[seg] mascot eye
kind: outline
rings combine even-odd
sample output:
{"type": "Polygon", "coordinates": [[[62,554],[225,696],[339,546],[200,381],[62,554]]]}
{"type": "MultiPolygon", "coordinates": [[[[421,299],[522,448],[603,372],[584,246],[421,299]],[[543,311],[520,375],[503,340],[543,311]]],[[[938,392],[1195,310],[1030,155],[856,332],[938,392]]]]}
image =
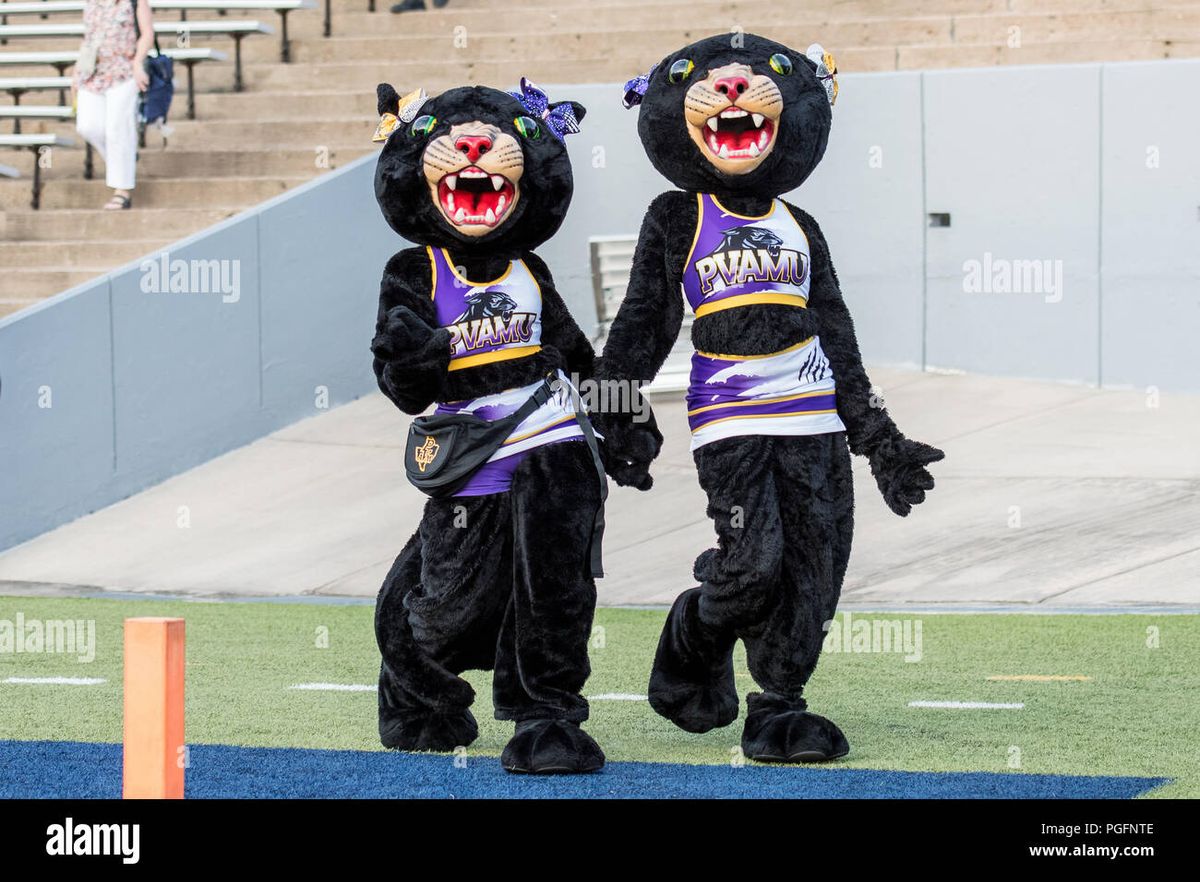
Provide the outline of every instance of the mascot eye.
{"type": "Polygon", "coordinates": [[[694,63],[689,59],[680,59],[673,63],[669,70],[668,77],[669,81],[673,84],[679,84],[688,78],[694,69],[694,63]]]}
{"type": "Polygon", "coordinates": [[[410,131],[411,137],[416,137],[424,135],[429,135],[435,127],[437,123],[436,117],[429,115],[422,115],[414,121],[410,131]]]}
{"type": "Polygon", "coordinates": [[[535,120],[526,116],[522,116],[514,119],[514,124],[519,134],[523,137],[531,140],[535,140],[541,138],[541,128],[535,120]]]}
{"type": "Polygon", "coordinates": [[[782,53],[772,54],[769,60],[769,64],[773,71],[782,76],[790,76],[793,72],[793,63],[790,57],[782,53]]]}

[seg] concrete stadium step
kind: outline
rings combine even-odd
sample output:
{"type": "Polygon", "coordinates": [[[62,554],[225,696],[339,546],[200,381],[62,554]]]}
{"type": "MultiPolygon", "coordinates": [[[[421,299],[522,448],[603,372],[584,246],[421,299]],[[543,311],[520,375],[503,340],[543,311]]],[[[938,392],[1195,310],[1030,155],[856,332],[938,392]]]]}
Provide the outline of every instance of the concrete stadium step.
{"type": "Polygon", "coordinates": [[[30,269],[49,268],[72,269],[85,269],[91,267],[115,267],[167,247],[173,241],[169,239],[124,240],[116,239],[61,239],[52,241],[0,241],[0,266],[22,266],[30,269]]]}
{"type": "MultiPolygon", "coordinates": [[[[689,3],[678,0],[654,4],[629,2],[600,3],[568,7],[541,4],[507,20],[497,15],[497,10],[477,7],[461,8],[455,3],[443,10],[430,10],[424,14],[390,14],[387,10],[391,3],[377,2],[381,12],[368,13],[365,0],[354,0],[349,8],[340,11],[335,3],[331,32],[336,36],[386,34],[451,38],[459,27],[469,43],[473,35],[485,34],[507,25],[510,30],[522,21],[534,25],[529,32],[547,35],[566,29],[599,29],[611,26],[626,28],[686,23],[698,33],[708,30],[715,32],[728,30],[741,15],[770,16],[781,11],[778,3],[711,0],[689,3]]],[[[289,21],[289,33],[296,37],[320,36],[323,32],[323,16],[293,16],[289,21]]],[[[797,12],[793,9],[780,14],[781,21],[797,12]]]]}
{"type": "MultiPolygon", "coordinates": [[[[378,82],[389,82],[402,90],[420,85],[432,93],[466,83],[481,83],[510,88],[522,75],[541,84],[584,83],[619,83],[647,69],[662,58],[660,52],[643,49],[642,53],[573,58],[569,65],[559,61],[530,61],[521,65],[510,61],[463,61],[439,66],[437,73],[431,73],[429,61],[385,61],[339,62],[297,65],[247,65],[246,72],[248,87],[254,90],[287,91],[343,91],[373,94],[378,82]]],[[[896,47],[841,49],[837,53],[839,67],[843,72],[893,70],[896,65],[896,47]]]]}
{"type": "MultiPolygon", "coordinates": [[[[1152,4],[1147,0],[838,0],[826,6],[830,18],[903,16],[908,15],[948,15],[982,13],[1053,11],[1098,11],[1117,8],[1128,8],[1139,3],[1144,8],[1152,4]]],[[[452,17],[458,13],[479,10],[490,12],[493,16],[513,9],[523,15],[528,11],[556,9],[573,14],[577,10],[588,8],[615,8],[633,6],[632,0],[509,0],[451,0],[447,7],[437,11],[427,0],[428,10],[394,16],[401,19],[431,17],[452,17]]],[[[339,12],[366,11],[370,0],[332,0],[335,24],[339,12]]],[[[778,6],[778,0],[727,0],[723,4],[738,12],[771,5],[778,6]]],[[[679,0],[644,0],[640,6],[652,9],[679,6],[679,0]]],[[[1153,0],[1155,6],[1178,6],[1195,0],[1153,0]]],[[[376,0],[377,14],[386,14],[391,2],[376,0]]]]}
{"type": "Polygon", "coordinates": [[[1100,15],[1089,13],[1038,14],[1034,15],[1014,13],[986,16],[980,15],[955,17],[953,25],[954,42],[966,44],[994,42],[1005,44],[1016,27],[1022,43],[1074,42],[1116,44],[1119,40],[1200,42],[1200,3],[1193,4],[1173,9],[1155,9],[1132,11],[1113,11],[1100,15]]]}
{"type": "Polygon", "coordinates": [[[91,267],[65,268],[24,267],[6,268],[4,272],[5,278],[3,293],[0,293],[0,315],[5,305],[21,308],[31,304],[44,296],[46,290],[60,291],[88,281],[118,264],[109,265],[103,264],[91,267]]]}
{"type": "MultiPolygon", "coordinates": [[[[260,176],[302,178],[340,167],[357,157],[376,150],[377,146],[368,141],[360,145],[329,148],[325,150],[302,148],[201,150],[176,147],[163,150],[152,146],[140,153],[137,169],[140,179],[198,177],[219,179],[260,176]]],[[[78,180],[82,178],[85,160],[83,150],[63,150],[56,153],[47,180],[78,180]]],[[[6,164],[16,167],[26,178],[31,174],[34,158],[32,152],[24,151],[5,159],[6,164]]],[[[96,163],[97,178],[103,178],[103,163],[96,163]]]]}
{"type": "MultiPolygon", "coordinates": [[[[177,239],[238,213],[242,209],[233,207],[212,208],[172,207],[168,208],[141,208],[125,211],[104,211],[92,209],[71,209],[11,210],[0,215],[4,222],[3,237],[10,241],[38,240],[45,241],[65,241],[81,239],[123,239],[128,240],[166,237],[177,239]]],[[[55,290],[48,290],[44,294],[53,294],[55,290]]]]}
{"type": "Polygon", "coordinates": [[[296,107],[303,107],[306,116],[326,117],[360,115],[376,117],[376,100],[373,88],[368,92],[343,89],[339,90],[297,91],[250,91],[239,93],[206,94],[198,107],[198,116],[201,121],[220,119],[276,118],[283,116],[296,107]]]}
{"type": "MultiPolygon", "coordinates": [[[[182,120],[172,122],[173,130],[166,149],[209,150],[256,150],[270,145],[297,149],[324,146],[369,147],[378,120],[373,109],[368,114],[310,117],[302,113],[287,117],[288,108],[280,108],[268,118],[251,117],[246,118],[182,120]]],[[[74,131],[73,122],[55,123],[41,123],[40,131],[69,135],[74,131]]],[[[143,153],[161,150],[161,140],[154,131],[147,134],[147,148],[143,153]]],[[[367,87],[360,88],[358,93],[374,95],[375,80],[367,87]]]]}
{"type": "MultiPolygon", "coordinates": [[[[256,148],[265,145],[275,145],[296,148],[310,147],[314,150],[321,146],[371,147],[371,139],[378,122],[376,114],[346,116],[310,117],[303,115],[286,118],[281,111],[272,118],[224,119],[182,121],[175,124],[176,131],[171,136],[171,143],[190,150],[256,148]]],[[[370,94],[375,91],[372,83],[370,94]]]]}
{"type": "Polygon", "coordinates": [[[1180,58],[1195,58],[1200,56],[1200,38],[1194,41],[1180,42],[1165,40],[1130,40],[1085,42],[1070,40],[1051,42],[1023,42],[1018,49],[992,43],[971,45],[908,47],[897,47],[897,68],[910,70],[1009,65],[1059,64],[1097,62],[1114,57],[1127,61],[1144,61],[1180,58]]]}
{"type": "MultiPolygon", "coordinates": [[[[476,37],[459,49],[450,36],[435,40],[421,36],[376,36],[309,38],[293,42],[295,57],[302,62],[322,63],[345,58],[386,58],[391,53],[407,62],[470,63],[501,61],[515,63],[559,61],[567,68],[579,57],[622,57],[651,55],[660,59],[666,52],[694,38],[695,30],[685,27],[626,30],[623,25],[621,30],[565,30],[549,41],[537,33],[499,33],[476,37]]],[[[872,47],[952,42],[951,24],[948,19],[923,18],[881,21],[865,21],[831,24],[821,29],[822,41],[828,46],[857,49],[872,47]]],[[[798,15],[783,25],[746,21],[746,30],[769,30],[774,38],[790,45],[809,44],[818,28],[816,21],[807,23],[798,15]]]]}
{"type": "MultiPolygon", "coordinates": [[[[452,35],[458,27],[466,38],[521,21],[535,21],[539,33],[563,29],[679,25],[700,32],[707,28],[724,29],[753,20],[787,23],[799,17],[824,23],[921,17],[938,18],[1017,14],[1029,16],[1169,10],[1195,5],[1195,0],[1036,0],[845,0],[817,10],[799,10],[774,0],[698,0],[692,4],[675,0],[629,0],[561,2],[550,0],[520,0],[497,8],[495,0],[472,3],[456,0],[444,9],[396,16],[386,11],[390,3],[378,0],[375,13],[368,12],[368,0],[334,0],[332,19],[334,35],[395,33],[413,35],[452,35]],[[508,8],[520,11],[511,17],[503,14],[508,8]]],[[[292,37],[319,35],[324,29],[323,8],[291,13],[287,22],[292,37]]],[[[275,27],[277,34],[256,36],[244,42],[244,50],[278,41],[278,16],[260,11],[229,11],[226,17],[231,20],[255,18],[275,27]]],[[[56,45],[52,37],[9,41],[13,44],[46,48],[56,45]]],[[[178,11],[159,10],[155,15],[160,22],[180,22],[178,11]]],[[[193,34],[192,41],[222,41],[232,44],[231,38],[193,34]]],[[[49,22],[73,20],[65,16],[51,18],[49,22]]],[[[75,48],[68,39],[62,46],[75,48]]]]}
{"type": "MultiPolygon", "coordinates": [[[[585,82],[615,82],[647,68],[658,59],[646,54],[621,58],[577,58],[568,67],[559,62],[530,62],[518,66],[510,62],[449,62],[432,71],[428,61],[412,62],[400,60],[341,61],[332,63],[287,65],[271,64],[250,64],[245,68],[247,89],[278,91],[307,91],[340,90],[373,94],[378,82],[392,82],[398,89],[409,84],[421,85],[432,93],[452,86],[473,83],[512,85],[523,75],[538,83],[585,82]]],[[[213,82],[213,71],[204,72],[197,69],[197,82],[203,75],[205,84],[213,82]]]]}
{"type": "MultiPolygon", "coordinates": [[[[271,198],[308,179],[304,176],[291,178],[275,177],[145,179],[138,182],[134,199],[137,206],[164,207],[174,205],[186,205],[200,208],[250,205],[271,198]]],[[[45,181],[40,201],[43,209],[65,208],[84,209],[101,207],[112,194],[100,176],[93,180],[56,178],[45,181]]],[[[27,206],[29,199],[29,188],[25,182],[17,180],[0,181],[0,209],[13,209],[27,206]]]]}

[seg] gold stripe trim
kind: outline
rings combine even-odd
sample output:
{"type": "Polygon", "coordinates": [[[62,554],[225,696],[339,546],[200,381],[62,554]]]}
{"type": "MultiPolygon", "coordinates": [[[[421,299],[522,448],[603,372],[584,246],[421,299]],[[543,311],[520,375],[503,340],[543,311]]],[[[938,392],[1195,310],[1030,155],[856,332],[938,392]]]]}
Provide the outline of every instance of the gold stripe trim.
{"type": "Polygon", "coordinates": [[[541,350],[540,345],[529,345],[464,356],[452,359],[447,370],[453,371],[484,364],[508,360],[532,355],[541,350]]]}
{"type": "Polygon", "coordinates": [[[435,299],[437,287],[437,271],[436,260],[432,246],[425,246],[429,257],[431,274],[431,286],[430,295],[431,301],[435,299]]]}
{"type": "Polygon", "coordinates": [[[799,308],[807,308],[807,300],[800,295],[781,292],[758,292],[758,293],[739,295],[701,304],[694,312],[695,317],[699,318],[705,315],[737,307],[756,304],[774,304],[795,306],[799,308]]]}
{"type": "Polygon", "coordinates": [[[721,418],[708,422],[694,430],[693,434],[714,425],[731,420],[772,418],[781,418],[785,417],[817,415],[837,413],[836,409],[828,409],[828,410],[792,412],[777,414],[739,415],[721,418]]]}
{"type": "Polygon", "coordinates": [[[755,355],[743,355],[721,354],[710,353],[697,350],[697,354],[708,358],[739,361],[756,360],[770,358],[796,351],[807,346],[813,341],[814,337],[810,337],[798,343],[785,349],[770,353],[755,355]]]}
{"type": "Polygon", "coordinates": [[[525,433],[519,436],[513,437],[505,441],[503,445],[510,445],[558,427],[567,423],[576,421],[573,414],[559,421],[533,431],[525,433]]]}
{"type": "Polygon", "coordinates": [[[817,391],[793,395],[770,398],[754,399],[729,403],[708,405],[688,411],[686,415],[690,416],[704,412],[731,407],[778,403],[783,401],[798,400],[826,395],[836,395],[835,390],[828,390],[824,391],[817,391]]]}
{"type": "Polygon", "coordinates": [[[686,259],[684,263],[684,275],[686,278],[686,272],[693,269],[692,260],[697,242],[703,225],[704,211],[703,209],[704,203],[702,194],[696,193],[697,205],[697,220],[693,240],[686,259]]]}

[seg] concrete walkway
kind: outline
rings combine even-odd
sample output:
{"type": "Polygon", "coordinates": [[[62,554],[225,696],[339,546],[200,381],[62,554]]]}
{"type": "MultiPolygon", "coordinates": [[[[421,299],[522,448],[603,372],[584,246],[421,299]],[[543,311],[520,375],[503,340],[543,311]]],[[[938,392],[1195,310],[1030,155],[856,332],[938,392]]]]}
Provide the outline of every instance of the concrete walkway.
{"type": "MultiPolygon", "coordinates": [[[[939,487],[905,520],[885,509],[864,461],[856,460],[857,534],[844,599],[855,605],[1010,605],[1051,609],[1126,604],[1200,607],[1200,397],[1163,395],[1157,406],[1141,391],[1106,391],[1047,383],[878,369],[871,372],[904,432],[944,448],[948,458],[933,468],[939,487]]],[[[52,593],[86,587],[115,591],[192,594],[374,596],[395,554],[419,521],[423,497],[403,479],[400,447],[408,420],[381,396],[373,396],[286,429],[0,555],[0,593],[52,593]]],[[[667,442],[654,471],[657,485],[648,493],[612,488],[602,604],[666,604],[691,584],[691,561],[714,540],[691,460],[682,401],[674,398],[654,402],[667,442]]]]}

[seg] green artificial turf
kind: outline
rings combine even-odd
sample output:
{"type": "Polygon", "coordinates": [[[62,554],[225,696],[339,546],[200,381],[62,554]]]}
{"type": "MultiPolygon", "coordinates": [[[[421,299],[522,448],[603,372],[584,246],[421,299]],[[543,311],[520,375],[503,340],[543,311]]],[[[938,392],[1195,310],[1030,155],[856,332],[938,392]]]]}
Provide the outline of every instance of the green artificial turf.
{"type": "MultiPolygon", "coordinates": [[[[852,619],[920,622],[921,660],[907,663],[902,652],[826,652],[807,691],[811,708],[837,721],[851,741],[852,753],[838,766],[904,770],[1009,771],[1062,774],[1163,776],[1175,779],[1152,796],[1200,797],[1200,760],[1195,733],[1200,730],[1200,617],[1179,615],[922,615],[855,613],[852,619]],[[914,699],[1026,703],[1023,710],[911,709],[914,699]],[[993,682],[993,675],[1081,675],[1092,679],[1078,682],[993,682]]],[[[115,742],[121,739],[121,622],[126,616],[180,616],[187,620],[187,739],[193,743],[377,750],[375,695],[370,692],[304,692],[286,688],[298,683],[374,684],[379,669],[370,606],[0,597],[0,620],[94,619],[97,657],[88,664],[58,653],[0,653],[0,739],[47,739],[115,742]],[[7,677],[105,677],[99,687],[6,684],[7,677]]],[[[740,723],[703,735],[686,734],[652,712],[646,701],[593,701],[589,729],[612,760],[719,764],[739,761],[740,723]]],[[[584,694],[643,693],[664,613],[652,610],[600,609],[591,649],[593,672],[584,694]]],[[[468,674],[476,690],[480,737],[468,752],[498,755],[512,727],[491,719],[488,673],[468,674]]],[[[742,694],[754,690],[739,646],[735,665],[742,694]]]]}

